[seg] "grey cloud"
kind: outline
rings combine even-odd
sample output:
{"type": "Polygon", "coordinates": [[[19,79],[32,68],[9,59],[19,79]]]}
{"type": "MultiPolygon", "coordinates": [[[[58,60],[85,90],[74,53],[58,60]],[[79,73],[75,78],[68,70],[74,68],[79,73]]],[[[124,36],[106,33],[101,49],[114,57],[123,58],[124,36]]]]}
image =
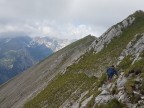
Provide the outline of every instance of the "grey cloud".
{"type": "Polygon", "coordinates": [[[86,0],[0,0],[0,29],[7,32],[10,30],[10,32],[18,31],[21,32],[25,32],[31,35],[50,35],[58,37],[63,37],[67,38],[71,37],[80,38],[82,34],[83,35],[89,34],[91,33],[95,35],[99,35],[101,34],[107,29],[114,24],[122,20],[128,16],[130,14],[137,10],[144,10],[143,3],[144,5],[144,1],[140,0],[86,0]],[[13,31],[11,31],[8,27],[13,27],[13,31]]]}
{"type": "Polygon", "coordinates": [[[60,21],[63,17],[64,20],[78,20],[91,21],[91,20],[95,22],[95,21],[99,22],[99,20],[103,20],[107,18],[109,19],[114,18],[122,18],[131,13],[139,9],[144,9],[143,6],[144,1],[138,0],[126,0],[128,1],[122,0],[106,0],[108,1],[102,0],[1,0],[4,1],[0,3],[0,14],[2,18],[4,16],[16,18],[20,18],[43,19],[54,19],[58,20],[60,17],[60,21]]]}
{"type": "Polygon", "coordinates": [[[16,31],[14,32],[4,32],[0,33],[0,38],[15,37],[26,36],[27,36],[29,35],[24,32],[20,32],[16,31]]]}
{"type": "Polygon", "coordinates": [[[5,2],[2,2],[0,5],[0,14],[3,16],[1,17],[5,16],[15,18],[22,18],[26,19],[25,18],[37,19],[41,18],[39,19],[54,18],[61,16],[59,15],[64,15],[69,12],[67,12],[69,7],[69,3],[68,0],[5,0],[5,2]]]}

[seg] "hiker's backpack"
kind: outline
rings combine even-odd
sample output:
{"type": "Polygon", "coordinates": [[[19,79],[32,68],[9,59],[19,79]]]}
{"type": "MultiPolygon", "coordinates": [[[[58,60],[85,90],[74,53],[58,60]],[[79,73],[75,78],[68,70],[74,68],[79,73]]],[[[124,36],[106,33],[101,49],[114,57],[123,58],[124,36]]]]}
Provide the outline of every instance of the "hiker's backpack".
{"type": "Polygon", "coordinates": [[[114,73],[114,69],[112,68],[108,68],[107,71],[108,76],[109,75],[113,75],[114,73]]]}

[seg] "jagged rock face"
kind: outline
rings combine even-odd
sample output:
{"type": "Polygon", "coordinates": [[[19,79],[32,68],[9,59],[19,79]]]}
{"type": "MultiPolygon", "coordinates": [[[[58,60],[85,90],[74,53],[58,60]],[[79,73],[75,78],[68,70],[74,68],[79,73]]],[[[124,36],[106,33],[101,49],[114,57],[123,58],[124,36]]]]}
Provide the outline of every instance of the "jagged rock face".
{"type": "MultiPolygon", "coordinates": [[[[138,95],[141,96],[140,101],[139,99],[139,103],[133,104],[134,103],[130,102],[130,99],[125,88],[125,84],[127,83],[128,79],[132,78],[131,77],[131,75],[127,77],[125,77],[123,72],[121,73],[120,74],[118,78],[116,78],[116,81],[112,83],[108,84],[103,84],[101,88],[99,90],[102,92],[97,96],[95,98],[95,106],[98,105],[105,104],[112,100],[112,99],[116,99],[120,102],[124,103],[130,108],[137,108],[138,104],[142,103],[141,104],[141,105],[144,104],[144,102],[142,96],[143,96],[139,91],[138,89],[134,91],[133,90],[134,95],[138,95]],[[118,92],[119,93],[112,94],[111,91],[112,93],[112,89],[116,89],[118,92]],[[112,86],[115,85],[117,86],[112,86]]],[[[140,79],[138,75],[137,78],[134,80],[137,81],[135,80],[140,79]]],[[[140,80],[137,82],[141,82],[140,80]]],[[[138,84],[137,86],[139,86],[138,84]]]]}
{"type": "Polygon", "coordinates": [[[144,33],[140,33],[142,34],[138,34],[134,37],[135,38],[131,40],[126,47],[122,52],[120,55],[120,56],[118,60],[117,65],[121,62],[124,58],[125,57],[129,55],[131,55],[133,58],[134,59],[132,64],[137,60],[142,59],[138,56],[140,55],[143,50],[144,52],[144,33]],[[141,38],[138,38],[139,37],[141,38]]]}
{"type": "Polygon", "coordinates": [[[94,49],[96,53],[97,52],[98,52],[102,50],[106,45],[110,43],[113,38],[119,36],[122,32],[122,30],[126,28],[132,24],[134,22],[135,18],[133,17],[128,17],[128,18],[121,22],[121,23],[114,26],[113,26],[104,33],[99,39],[99,40],[94,41],[90,47],[89,49],[94,49]]]}

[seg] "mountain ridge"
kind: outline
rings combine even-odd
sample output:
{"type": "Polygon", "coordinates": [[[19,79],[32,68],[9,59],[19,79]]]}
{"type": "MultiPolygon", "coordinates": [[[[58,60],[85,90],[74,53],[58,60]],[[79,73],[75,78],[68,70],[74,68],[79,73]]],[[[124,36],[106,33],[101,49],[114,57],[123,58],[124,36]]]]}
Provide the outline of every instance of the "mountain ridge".
{"type": "Polygon", "coordinates": [[[10,107],[10,106],[14,108],[18,107],[18,108],[28,99],[30,95],[34,95],[35,96],[39,91],[47,86],[48,82],[54,78],[61,70],[61,72],[65,71],[65,68],[82,55],[86,50],[89,45],[95,38],[96,37],[87,37],[83,39],[82,39],[79,41],[77,41],[70,45],[57,52],[41,62],[29,69],[28,70],[12,80],[6,84],[3,85],[0,90],[1,100],[0,98],[1,106],[4,107],[10,107]],[[79,47],[79,49],[75,51],[75,47],[79,47]],[[16,89],[17,87],[17,91],[13,91],[10,89],[16,89]],[[11,97],[15,97],[15,99],[11,100],[10,96],[11,97]],[[8,89],[7,92],[8,93],[5,93],[6,89],[8,89]],[[24,98],[20,98],[21,96],[22,94],[24,98]],[[11,103],[15,104],[12,106],[11,106],[12,104],[11,103]],[[29,84],[31,85],[33,86],[29,86],[29,84]],[[77,56],[77,57],[75,56],[76,54],[77,56]],[[25,83],[25,85],[22,84],[25,83]],[[53,72],[54,70],[54,74],[53,72]],[[86,44],[83,44],[84,43],[86,44]],[[43,79],[45,80],[42,80],[43,79]]]}

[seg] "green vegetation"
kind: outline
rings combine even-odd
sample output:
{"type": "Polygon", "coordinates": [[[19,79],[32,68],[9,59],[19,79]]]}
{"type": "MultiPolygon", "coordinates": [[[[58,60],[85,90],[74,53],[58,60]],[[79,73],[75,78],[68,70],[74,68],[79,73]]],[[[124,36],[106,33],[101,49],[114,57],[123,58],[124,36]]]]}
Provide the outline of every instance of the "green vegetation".
{"type": "Polygon", "coordinates": [[[128,94],[132,94],[133,92],[133,90],[135,86],[135,80],[133,79],[131,79],[127,81],[125,85],[126,90],[128,94]]]}
{"type": "MultiPolygon", "coordinates": [[[[25,104],[24,108],[40,108],[46,106],[48,106],[50,108],[56,108],[60,106],[63,102],[65,102],[68,97],[70,97],[71,94],[77,90],[80,89],[80,93],[85,91],[90,88],[90,85],[91,87],[93,83],[97,81],[96,78],[90,78],[83,73],[77,74],[79,73],[73,73],[69,72],[63,75],[60,75],[52,81],[49,85],[50,86],[48,86],[32,100],[25,104]]],[[[79,98],[78,96],[77,98],[79,98]]],[[[76,100],[76,97],[75,98],[76,100]]]]}
{"type": "Polygon", "coordinates": [[[144,58],[143,58],[139,60],[134,63],[134,65],[132,65],[130,69],[135,70],[133,71],[138,71],[138,70],[142,72],[144,72],[144,58]]]}
{"type": "MultiPolygon", "coordinates": [[[[85,74],[84,73],[80,73],[68,71],[66,73],[62,75],[58,75],[46,88],[33,99],[28,102],[24,105],[24,108],[40,108],[46,106],[48,106],[50,108],[56,108],[62,105],[68,98],[73,98],[71,99],[76,100],[80,98],[81,94],[82,93],[88,90],[89,91],[87,95],[83,97],[82,101],[89,97],[89,96],[93,95],[94,97],[98,95],[100,93],[97,89],[101,86],[106,79],[106,74],[103,74],[101,78],[99,80],[95,77],[89,77],[85,74]],[[76,94],[73,92],[77,91],[76,94]]],[[[94,98],[88,103],[87,107],[89,107],[93,106],[95,98],[94,98]]]]}
{"type": "Polygon", "coordinates": [[[95,102],[95,97],[99,95],[100,93],[100,91],[98,91],[98,88],[101,87],[104,82],[104,80],[105,82],[107,77],[106,74],[102,74],[102,75],[99,79],[98,77],[98,81],[96,81],[89,89],[89,93],[81,100],[83,101],[87,98],[91,96],[92,94],[93,96],[93,98],[88,102],[87,107],[88,108],[92,108],[95,102]]]}
{"type": "Polygon", "coordinates": [[[144,57],[144,50],[140,55],[140,57],[144,57]]]}
{"type": "MultiPolygon", "coordinates": [[[[143,77],[144,79],[144,62],[143,51],[140,56],[142,58],[140,60],[134,61],[136,62],[132,65],[129,65],[131,62],[131,60],[127,60],[127,63],[125,60],[125,64],[127,64],[130,66],[124,65],[127,67],[125,73],[127,75],[131,74],[129,73],[134,73],[136,75],[140,73],[143,73],[141,74],[143,77]]],[[[123,64],[124,64],[124,63],[123,62],[123,64]]]]}
{"type": "Polygon", "coordinates": [[[143,96],[144,94],[144,81],[143,81],[140,89],[140,92],[143,96]]]}
{"type": "Polygon", "coordinates": [[[144,79],[144,62],[143,51],[140,56],[141,56],[141,59],[137,61],[132,65],[127,68],[126,74],[129,75],[131,74],[130,78],[128,80],[125,85],[126,90],[130,98],[130,100],[132,103],[136,103],[141,99],[140,96],[141,95],[137,95],[132,92],[134,91],[137,84],[138,83],[138,84],[141,83],[141,87],[140,84],[137,89],[139,89],[140,93],[143,94],[144,94],[144,82],[142,81],[143,82],[138,82],[134,79],[136,79],[137,75],[138,75],[143,79],[144,79]]]}
{"type": "Polygon", "coordinates": [[[130,56],[126,56],[122,61],[121,63],[120,61],[120,64],[118,66],[119,69],[121,69],[125,70],[130,67],[133,61],[133,58],[130,56]]]}
{"type": "Polygon", "coordinates": [[[94,107],[97,108],[126,108],[126,106],[115,99],[112,100],[106,104],[103,104],[99,106],[94,107]]]}
{"type": "Polygon", "coordinates": [[[112,95],[117,94],[118,94],[119,90],[115,87],[114,87],[111,92],[112,95]]]}
{"type": "MultiPolygon", "coordinates": [[[[133,103],[137,103],[140,99],[140,95],[137,95],[132,92],[134,91],[136,84],[136,82],[134,78],[132,78],[128,80],[125,85],[126,91],[129,96],[131,102],[133,103]]],[[[142,86],[141,88],[138,89],[142,90],[142,86]]]]}

